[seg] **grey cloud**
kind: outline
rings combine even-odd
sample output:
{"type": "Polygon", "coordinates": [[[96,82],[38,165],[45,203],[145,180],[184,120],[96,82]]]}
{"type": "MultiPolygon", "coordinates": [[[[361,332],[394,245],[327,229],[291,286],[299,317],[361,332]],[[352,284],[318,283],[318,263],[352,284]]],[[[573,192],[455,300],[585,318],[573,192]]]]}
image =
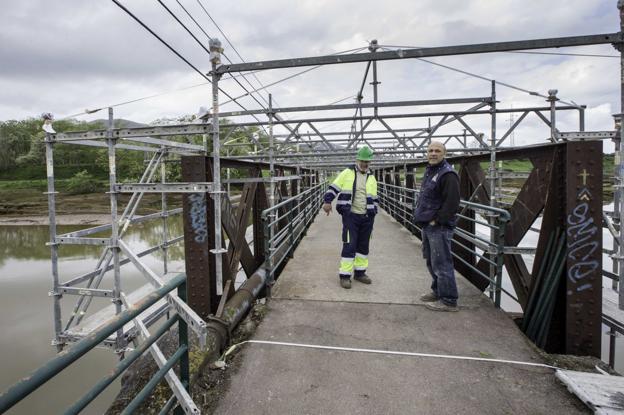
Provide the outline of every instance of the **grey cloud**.
{"type": "MultiPolygon", "coordinates": [[[[278,1],[208,2],[202,1],[247,61],[328,54],[343,48],[362,46],[374,36],[384,44],[428,46],[472,43],[617,31],[618,23],[615,1],[551,0],[546,8],[542,0],[513,0],[498,2],[440,0],[375,2],[371,1],[278,1]]],[[[95,104],[109,104],[200,82],[201,78],[110,1],[99,2],[59,1],[54,2],[9,0],[0,18],[0,118],[35,114],[41,109],[67,113],[95,104]]],[[[618,75],[601,61],[578,63],[572,58],[501,54],[439,58],[433,60],[529,88],[556,87],[573,99],[596,106],[607,102],[616,108],[618,75]]],[[[487,83],[417,61],[380,63],[380,96],[384,99],[408,99],[487,95],[490,89],[487,83]]],[[[271,88],[279,105],[323,104],[355,93],[361,81],[364,64],[326,67],[271,88]]],[[[203,71],[208,71],[207,56],[155,1],[125,1],[127,6],[203,71]]],[[[118,109],[120,113],[138,117],[137,121],[195,111],[198,106],[209,104],[208,92],[190,91],[118,109]]],[[[211,35],[222,38],[194,0],[180,0],[211,35]]],[[[302,69],[265,72],[259,75],[265,84],[302,69]]],[[[204,43],[205,38],[185,16],[173,0],[166,0],[168,4],[204,43]]],[[[505,105],[526,98],[523,94],[498,88],[505,105]]],[[[221,84],[234,95],[242,90],[230,80],[221,84]]],[[[239,61],[233,50],[226,44],[226,53],[235,61],[239,61]]],[[[258,107],[248,98],[242,101],[249,107],[258,107]]]]}

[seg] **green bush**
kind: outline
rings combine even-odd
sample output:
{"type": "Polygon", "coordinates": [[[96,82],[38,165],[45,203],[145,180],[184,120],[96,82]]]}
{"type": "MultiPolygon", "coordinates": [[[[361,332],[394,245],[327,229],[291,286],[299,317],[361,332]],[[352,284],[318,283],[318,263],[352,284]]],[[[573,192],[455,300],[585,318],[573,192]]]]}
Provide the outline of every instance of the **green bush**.
{"type": "Polygon", "coordinates": [[[82,170],[74,175],[74,176],[67,181],[67,190],[69,194],[79,194],[92,193],[98,191],[98,183],[95,179],[90,173],[85,170],[82,170]]]}

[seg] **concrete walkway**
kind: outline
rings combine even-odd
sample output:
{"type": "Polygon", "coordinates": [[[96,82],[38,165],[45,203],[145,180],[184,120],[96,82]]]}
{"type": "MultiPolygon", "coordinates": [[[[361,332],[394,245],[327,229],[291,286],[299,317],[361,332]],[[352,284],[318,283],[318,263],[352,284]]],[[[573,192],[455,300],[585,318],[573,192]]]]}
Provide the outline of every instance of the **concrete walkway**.
{"type": "MultiPolygon", "coordinates": [[[[255,340],[381,350],[481,357],[541,363],[539,356],[507,315],[494,307],[487,298],[460,276],[458,280],[461,310],[457,313],[431,312],[419,302],[418,297],[429,290],[430,279],[421,253],[419,241],[383,212],[377,216],[371,244],[369,275],[374,280],[370,287],[354,281],[352,290],[340,289],[337,274],[340,250],[340,217],[334,213],[328,217],[323,214],[318,216],[276,284],[268,313],[255,335],[255,340]]],[[[550,369],[499,363],[341,351],[259,344],[246,344],[242,353],[240,369],[232,375],[230,387],[217,408],[217,414],[563,414],[588,413],[583,404],[567,392],[550,369]]]]}

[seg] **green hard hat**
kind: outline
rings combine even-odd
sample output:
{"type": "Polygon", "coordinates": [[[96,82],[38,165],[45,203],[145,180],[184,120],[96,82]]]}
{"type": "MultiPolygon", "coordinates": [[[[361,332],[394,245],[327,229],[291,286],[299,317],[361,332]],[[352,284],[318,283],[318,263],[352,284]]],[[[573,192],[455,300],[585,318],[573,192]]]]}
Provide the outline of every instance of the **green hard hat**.
{"type": "Polygon", "coordinates": [[[373,150],[367,146],[363,146],[358,150],[357,155],[357,160],[366,161],[371,161],[373,158],[373,150]]]}

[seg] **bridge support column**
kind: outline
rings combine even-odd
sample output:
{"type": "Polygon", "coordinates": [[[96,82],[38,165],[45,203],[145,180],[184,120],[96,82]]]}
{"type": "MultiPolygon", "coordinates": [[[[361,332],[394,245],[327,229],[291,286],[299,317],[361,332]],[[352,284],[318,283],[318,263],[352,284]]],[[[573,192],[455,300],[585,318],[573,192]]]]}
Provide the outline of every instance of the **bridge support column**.
{"type": "Polygon", "coordinates": [[[566,273],[565,277],[566,319],[566,352],[571,354],[601,356],[602,271],[602,142],[571,142],[566,145],[566,178],[567,188],[565,213],[566,243],[566,273]]]}
{"type": "MultiPolygon", "coordinates": [[[[215,246],[214,217],[214,202],[209,193],[183,194],[183,213],[185,252],[185,262],[187,278],[188,304],[204,321],[208,321],[208,316],[216,312],[219,302],[217,294],[215,263],[209,251],[215,246]]],[[[212,182],[212,163],[210,157],[200,156],[184,156],[182,160],[182,182],[212,182]]]]}

